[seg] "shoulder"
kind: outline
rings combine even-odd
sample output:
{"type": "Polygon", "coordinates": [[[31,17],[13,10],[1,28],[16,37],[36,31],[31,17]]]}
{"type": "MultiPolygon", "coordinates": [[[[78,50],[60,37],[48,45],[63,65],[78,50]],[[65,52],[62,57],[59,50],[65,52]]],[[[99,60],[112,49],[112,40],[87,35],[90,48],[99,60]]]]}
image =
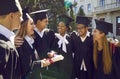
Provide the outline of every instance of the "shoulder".
{"type": "Polygon", "coordinates": [[[70,37],[73,38],[78,36],[78,32],[74,31],[72,33],[71,31],[70,37]]]}
{"type": "Polygon", "coordinates": [[[0,40],[8,41],[9,39],[4,36],[5,35],[0,34],[0,40]]]}
{"type": "Polygon", "coordinates": [[[54,33],[55,32],[51,29],[48,29],[49,34],[50,33],[54,33]]]}
{"type": "Polygon", "coordinates": [[[93,39],[93,36],[90,32],[90,38],[93,39]]]}
{"type": "Polygon", "coordinates": [[[54,34],[54,31],[50,29],[46,28],[45,29],[45,33],[48,34],[54,34]]]}

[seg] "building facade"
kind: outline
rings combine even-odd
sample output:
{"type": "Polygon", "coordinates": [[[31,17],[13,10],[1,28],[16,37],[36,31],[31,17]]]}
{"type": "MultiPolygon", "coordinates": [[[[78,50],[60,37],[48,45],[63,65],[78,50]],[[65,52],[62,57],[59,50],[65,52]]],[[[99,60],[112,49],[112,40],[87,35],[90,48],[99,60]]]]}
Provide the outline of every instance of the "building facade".
{"type": "Polygon", "coordinates": [[[119,39],[120,39],[120,0],[71,0],[73,4],[74,3],[77,2],[77,4],[74,8],[73,6],[73,9],[76,16],[78,12],[80,7],[82,7],[82,8],[84,11],[86,16],[91,16],[96,19],[102,20],[108,22],[113,23],[113,35],[119,39]]]}

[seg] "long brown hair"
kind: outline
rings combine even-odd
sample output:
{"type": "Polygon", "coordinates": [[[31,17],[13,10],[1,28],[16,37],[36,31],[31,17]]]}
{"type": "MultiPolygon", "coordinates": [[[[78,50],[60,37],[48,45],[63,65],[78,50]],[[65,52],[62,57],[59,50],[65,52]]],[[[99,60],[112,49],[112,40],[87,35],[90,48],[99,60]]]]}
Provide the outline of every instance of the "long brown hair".
{"type": "MultiPolygon", "coordinates": [[[[109,74],[111,72],[112,68],[112,57],[111,59],[112,55],[112,51],[107,40],[106,35],[104,35],[102,39],[103,40],[102,45],[103,43],[103,57],[102,55],[103,68],[104,74],[109,74]]],[[[96,40],[94,43],[94,51],[93,58],[95,67],[97,70],[97,64],[98,50],[98,44],[96,40]]]]}
{"type": "Polygon", "coordinates": [[[27,34],[27,32],[28,20],[26,21],[22,23],[21,22],[21,26],[19,30],[18,31],[17,36],[21,36],[19,37],[24,38],[27,34]]]}

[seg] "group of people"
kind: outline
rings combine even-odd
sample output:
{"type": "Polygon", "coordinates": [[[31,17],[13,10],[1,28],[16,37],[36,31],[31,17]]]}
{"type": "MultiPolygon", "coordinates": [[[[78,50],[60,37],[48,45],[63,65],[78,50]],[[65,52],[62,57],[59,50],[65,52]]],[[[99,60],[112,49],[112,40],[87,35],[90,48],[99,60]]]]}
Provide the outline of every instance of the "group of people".
{"type": "Polygon", "coordinates": [[[28,9],[29,8],[22,9],[18,0],[3,0],[0,4],[0,79],[120,79],[120,63],[119,59],[120,55],[120,47],[119,42],[111,42],[107,37],[108,32],[112,32],[114,26],[110,23],[98,20],[95,19],[96,28],[94,30],[92,35],[89,31],[89,26],[91,22],[91,18],[89,17],[77,16],[76,19],[77,26],[76,27],[76,31],[70,32],[69,34],[70,27],[70,23],[74,21],[74,19],[64,14],[57,17],[58,26],[57,27],[58,33],[54,33],[54,31],[47,28],[46,27],[48,24],[48,17],[47,13],[49,9],[32,12],[30,13],[28,9]],[[29,16],[33,14],[33,19],[29,16]],[[13,31],[17,29],[16,33],[13,31]]]}

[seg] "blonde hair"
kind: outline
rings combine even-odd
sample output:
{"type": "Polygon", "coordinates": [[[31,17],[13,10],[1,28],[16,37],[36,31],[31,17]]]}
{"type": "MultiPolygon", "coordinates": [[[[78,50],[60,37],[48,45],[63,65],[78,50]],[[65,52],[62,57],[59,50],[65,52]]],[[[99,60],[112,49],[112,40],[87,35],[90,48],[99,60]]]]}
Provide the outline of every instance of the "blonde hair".
{"type": "MultiPolygon", "coordinates": [[[[109,74],[111,72],[112,68],[112,57],[111,59],[112,55],[112,51],[110,47],[109,46],[106,36],[104,35],[102,39],[103,39],[103,43],[102,41],[103,47],[103,57],[102,55],[103,68],[104,74],[109,74]]],[[[96,40],[94,43],[94,49],[93,58],[95,67],[97,70],[97,64],[98,58],[97,60],[98,54],[98,50],[97,52],[98,44],[96,40]]]]}

